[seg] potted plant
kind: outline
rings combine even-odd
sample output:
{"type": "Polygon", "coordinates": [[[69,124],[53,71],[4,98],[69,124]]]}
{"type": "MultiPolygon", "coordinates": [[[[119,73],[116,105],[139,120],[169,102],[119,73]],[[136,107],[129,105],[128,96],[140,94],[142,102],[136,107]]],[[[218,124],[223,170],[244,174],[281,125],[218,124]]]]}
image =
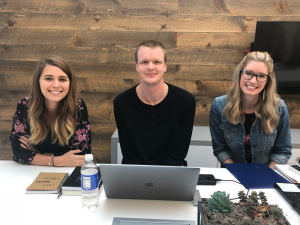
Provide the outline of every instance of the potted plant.
{"type": "Polygon", "coordinates": [[[198,207],[199,212],[201,215],[201,225],[223,225],[227,224],[246,225],[291,225],[284,216],[282,209],[275,205],[269,205],[266,197],[264,192],[258,192],[254,191],[247,197],[244,192],[245,191],[240,191],[238,194],[240,202],[235,204],[230,200],[229,194],[226,194],[226,192],[221,192],[219,191],[214,193],[208,201],[209,202],[199,202],[198,207]]]}

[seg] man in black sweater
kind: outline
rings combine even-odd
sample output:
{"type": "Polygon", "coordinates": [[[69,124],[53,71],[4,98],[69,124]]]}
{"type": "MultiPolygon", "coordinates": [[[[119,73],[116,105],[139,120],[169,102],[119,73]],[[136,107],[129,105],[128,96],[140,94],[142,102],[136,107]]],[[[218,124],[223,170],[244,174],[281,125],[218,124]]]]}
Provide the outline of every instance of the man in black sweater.
{"type": "Polygon", "coordinates": [[[122,164],[128,164],[155,165],[187,166],[185,159],[187,154],[192,134],[196,103],[195,98],[191,93],[170,84],[164,83],[163,76],[167,68],[167,54],[163,45],[157,41],[149,40],[141,43],[137,48],[135,55],[136,69],[140,78],[140,84],[131,88],[117,96],[114,101],[114,113],[119,135],[119,139],[123,157],[122,164]]]}

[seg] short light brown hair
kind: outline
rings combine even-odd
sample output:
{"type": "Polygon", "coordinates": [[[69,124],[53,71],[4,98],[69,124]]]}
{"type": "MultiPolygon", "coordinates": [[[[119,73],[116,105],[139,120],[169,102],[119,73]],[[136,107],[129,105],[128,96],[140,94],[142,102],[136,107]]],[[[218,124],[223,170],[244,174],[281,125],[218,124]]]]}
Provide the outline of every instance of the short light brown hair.
{"type": "Polygon", "coordinates": [[[138,51],[139,51],[141,47],[147,47],[152,48],[159,47],[163,50],[164,54],[164,61],[166,64],[167,60],[167,53],[165,48],[163,44],[155,40],[147,40],[142,42],[141,42],[136,49],[135,54],[135,62],[138,63],[138,51]]]}

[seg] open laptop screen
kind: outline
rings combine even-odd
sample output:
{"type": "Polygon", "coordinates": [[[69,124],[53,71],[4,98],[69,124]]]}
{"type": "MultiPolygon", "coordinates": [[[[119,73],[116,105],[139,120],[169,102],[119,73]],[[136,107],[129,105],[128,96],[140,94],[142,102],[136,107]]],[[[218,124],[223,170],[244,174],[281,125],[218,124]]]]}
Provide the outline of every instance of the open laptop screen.
{"type": "Polygon", "coordinates": [[[136,165],[110,164],[101,164],[100,167],[105,193],[107,198],[124,199],[136,199],[159,200],[190,201],[192,201],[194,196],[198,179],[200,168],[188,167],[162,166],[136,165]]]}

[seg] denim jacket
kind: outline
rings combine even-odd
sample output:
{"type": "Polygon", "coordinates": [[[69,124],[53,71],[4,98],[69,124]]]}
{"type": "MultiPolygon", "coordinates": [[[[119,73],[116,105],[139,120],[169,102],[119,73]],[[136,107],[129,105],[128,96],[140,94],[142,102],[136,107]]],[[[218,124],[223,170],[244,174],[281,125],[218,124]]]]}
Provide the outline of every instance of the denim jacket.
{"type": "MultiPolygon", "coordinates": [[[[279,114],[280,116],[279,123],[272,133],[265,133],[262,128],[261,121],[259,117],[252,126],[250,131],[251,137],[251,141],[252,163],[260,163],[269,164],[271,160],[281,164],[286,164],[292,154],[291,152],[292,148],[290,130],[288,110],[283,100],[279,99],[279,114]]],[[[223,108],[225,107],[227,96],[225,95],[215,99],[211,106],[209,122],[214,154],[221,164],[225,159],[231,158],[236,163],[245,163],[244,139],[245,131],[243,124],[240,122],[236,125],[229,122],[222,114],[223,108]]]]}

